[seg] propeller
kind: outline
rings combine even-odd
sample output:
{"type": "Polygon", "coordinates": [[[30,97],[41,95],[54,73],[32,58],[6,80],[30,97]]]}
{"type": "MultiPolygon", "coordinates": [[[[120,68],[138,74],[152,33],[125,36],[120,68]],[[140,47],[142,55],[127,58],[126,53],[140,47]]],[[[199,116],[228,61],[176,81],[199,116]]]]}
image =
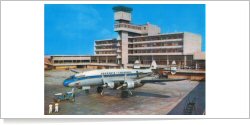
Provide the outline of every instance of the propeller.
{"type": "Polygon", "coordinates": [[[127,75],[125,71],[124,81],[126,81],[127,77],[127,75]]]}
{"type": "Polygon", "coordinates": [[[129,88],[128,91],[132,97],[133,93],[132,92],[129,88]]]}
{"type": "Polygon", "coordinates": [[[104,92],[102,88],[102,90],[101,95],[102,97],[104,92]]]}
{"type": "Polygon", "coordinates": [[[121,86],[117,87],[117,91],[118,90],[122,88],[127,86],[126,82],[125,84],[124,82],[121,86]]]}
{"type": "Polygon", "coordinates": [[[102,87],[106,87],[105,88],[109,86],[107,84],[103,84],[102,87]]]}
{"type": "MultiPolygon", "coordinates": [[[[125,72],[124,78],[124,82],[121,86],[117,87],[117,90],[121,89],[121,88],[129,86],[128,85],[127,81],[126,83],[127,79],[127,74],[125,72]]],[[[127,90],[131,96],[133,94],[130,89],[127,88],[127,90]]]]}
{"type": "Polygon", "coordinates": [[[126,87],[127,85],[125,81],[127,80],[127,76],[126,71],[124,77],[124,82],[121,86],[117,87],[117,90],[121,89],[122,87],[126,87]]]}
{"type": "MultiPolygon", "coordinates": [[[[102,73],[102,83],[104,84],[101,86],[106,88],[107,86],[107,84],[105,84],[104,75],[102,73]]],[[[103,97],[104,90],[105,89],[102,89],[101,94],[103,97]]]]}
{"type": "Polygon", "coordinates": [[[105,83],[104,79],[104,75],[102,73],[102,83],[104,84],[105,83]]]}

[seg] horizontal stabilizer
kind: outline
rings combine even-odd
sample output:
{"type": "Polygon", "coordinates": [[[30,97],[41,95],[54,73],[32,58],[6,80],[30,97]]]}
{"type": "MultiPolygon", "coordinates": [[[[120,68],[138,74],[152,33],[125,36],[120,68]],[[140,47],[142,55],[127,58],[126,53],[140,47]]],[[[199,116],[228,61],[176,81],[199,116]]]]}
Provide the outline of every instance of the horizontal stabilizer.
{"type": "Polygon", "coordinates": [[[70,71],[76,73],[81,73],[79,71],[72,69],[70,69],[70,71]]]}

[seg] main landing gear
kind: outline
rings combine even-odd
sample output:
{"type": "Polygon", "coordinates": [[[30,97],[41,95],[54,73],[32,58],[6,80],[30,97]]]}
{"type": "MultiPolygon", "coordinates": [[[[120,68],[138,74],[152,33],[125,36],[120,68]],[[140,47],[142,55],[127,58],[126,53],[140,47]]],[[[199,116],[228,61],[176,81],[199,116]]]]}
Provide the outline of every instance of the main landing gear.
{"type": "Polygon", "coordinates": [[[102,95],[103,95],[103,87],[97,87],[97,93],[98,93],[102,95]]]}
{"type": "Polygon", "coordinates": [[[133,95],[131,91],[132,90],[122,90],[121,93],[121,97],[124,98],[128,98],[130,94],[132,96],[133,95]]]}
{"type": "MultiPolygon", "coordinates": [[[[130,94],[132,97],[133,93],[132,94],[131,90],[128,89],[126,90],[122,90],[120,96],[123,98],[128,98],[130,94]]],[[[97,87],[97,93],[103,96],[104,91],[102,90],[105,88],[101,87],[97,87]]]]}

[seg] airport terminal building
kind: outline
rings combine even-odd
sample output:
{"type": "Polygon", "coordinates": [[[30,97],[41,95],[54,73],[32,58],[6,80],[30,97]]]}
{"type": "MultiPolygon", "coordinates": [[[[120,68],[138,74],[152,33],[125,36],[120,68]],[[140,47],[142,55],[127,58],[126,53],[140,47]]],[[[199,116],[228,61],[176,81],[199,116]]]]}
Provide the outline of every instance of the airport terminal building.
{"type": "Polygon", "coordinates": [[[90,68],[94,69],[111,68],[131,68],[136,60],[139,60],[141,67],[149,67],[152,61],[155,60],[158,66],[163,68],[170,67],[173,61],[175,62],[178,68],[183,69],[187,68],[196,69],[205,69],[205,53],[201,51],[201,46],[202,40],[201,36],[197,34],[187,32],[169,33],[161,33],[161,29],[157,26],[149,23],[142,25],[136,25],[131,23],[132,19],[132,8],[121,6],[113,7],[115,24],[114,25],[114,31],[118,33],[118,39],[96,40],[94,47],[95,54],[91,56],[57,55],[51,56],[51,62],[55,69],[68,68],[90,68]]]}

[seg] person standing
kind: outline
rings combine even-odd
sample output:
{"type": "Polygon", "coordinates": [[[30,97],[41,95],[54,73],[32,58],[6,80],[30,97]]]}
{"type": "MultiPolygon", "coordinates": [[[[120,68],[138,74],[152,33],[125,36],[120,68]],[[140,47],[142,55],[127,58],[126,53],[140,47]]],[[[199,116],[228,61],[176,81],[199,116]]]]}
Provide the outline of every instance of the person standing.
{"type": "Polygon", "coordinates": [[[55,103],[55,112],[58,112],[59,110],[59,104],[57,103],[55,103]]]}
{"type": "Polygon", "coordinates": [[[53,106],[52,104],[49,104],[49,114],[53,113],[52,112],[53,106]]]}

